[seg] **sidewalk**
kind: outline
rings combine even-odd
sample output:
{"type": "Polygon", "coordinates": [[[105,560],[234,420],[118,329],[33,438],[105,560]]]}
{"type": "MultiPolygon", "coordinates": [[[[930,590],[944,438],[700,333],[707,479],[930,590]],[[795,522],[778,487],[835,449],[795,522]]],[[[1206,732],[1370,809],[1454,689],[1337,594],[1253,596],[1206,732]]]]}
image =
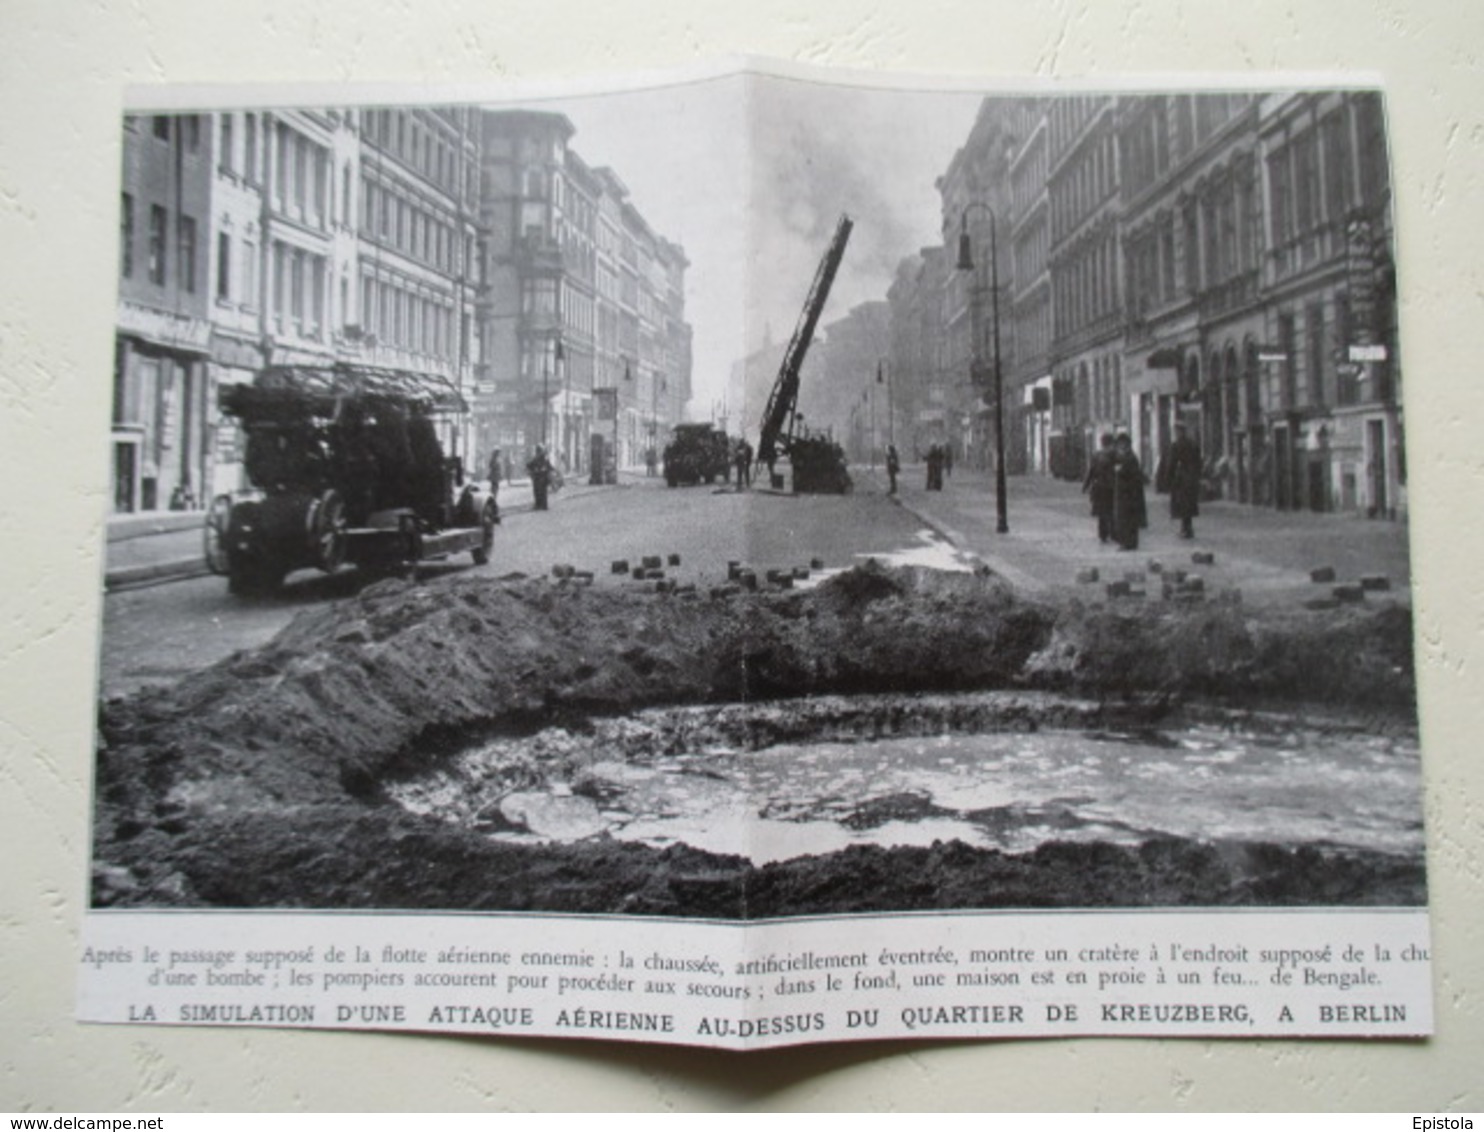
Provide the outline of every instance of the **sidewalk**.
{"type": "MultiPolygon", "coordinates": [[[[133,588],[203,576],[209,573],[205,560],[205,534],[206,510],[167,512],[151,512],[110,516],[108,520],[104,592],[133,588]]],[[[636,472],[620,471],[618,485],[590,485],[585,478],[569,477],[564,487],[552,496],[552,505],[597,491],[622,489],[628,483],[645,478],[642,467],[636,472]]],[[[532,510],[533,496],[528,478],[503,483],[497,496],[502,516],[532,510]]]]}
{"type": "MultiPolygon", "coordinates": [[[[1156,598],[1161,593],[1162,575],[1178,569],[1199,577],[1208,595],[1236,589],[1246,601],[1303,602],[1334,599],[1336,586],[1347,587],[1344,597],[1354,601],[1362,579],[1369,579],[1368,595],[1410,602],[1410,574],[1406,523],[1338,514],[1284,512],[1225,501],[1202,503],[1194,540],[1182,540],[1168,510],[1168,496],[1147,490],[1148,525],[1135,552],[1099,543],[1087,499],[1076,484],[1034,474],[1007,478],[1008,534],[997,534],[993,475],[956,469],[941,492],[926,492],[921,465],[902,470],[897,501],[961,550],[974,556],[1026,593],[1080,592],[1089,597],[1104,597],[1108,583],[1127,581],[1156,598]],[[1314,582],[1311,571],[1333,570],[1333,581],[1314,582]],[[1192,561],[1197,552],[1215,557],[1209,565],[1192,561]],[[1388,590],[1377,593],[1384,577],[1388,590]]],[[[852,472],[885,492],[886,473],[856,469],[852,472]]]]}

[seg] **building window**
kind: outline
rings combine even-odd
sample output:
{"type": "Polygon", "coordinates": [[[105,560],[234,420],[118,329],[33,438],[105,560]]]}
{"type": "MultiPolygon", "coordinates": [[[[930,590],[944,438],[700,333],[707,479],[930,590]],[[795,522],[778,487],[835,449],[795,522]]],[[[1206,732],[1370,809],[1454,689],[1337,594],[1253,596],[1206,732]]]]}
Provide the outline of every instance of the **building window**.
{"type": "Polygon", "coordinates": [[[162,115],[155,115],[152,122],[153,128],[153,136],[158,139],[168,141],[170,132],[169,127],[170,120],[168,116],[162,115]]]}
{"type": "Polygon", "coordinates": [[[244,306],[254,309],[257,305],[256,246],[252,241],[244,241],[243,247],[242,270],[242,283],[241,300],[244,306]]]}
{"type": "Polygon", "coordinates": [[[167,212],[161,205],[152,205],[150,212],[148,262],[147,266],[149,281],[157,285],[164,286],[166,279],[167,212]]]}
{"type": "Polygon", "coordinates": [[[249,183],[256,184],[258,180],[258,124],[256,114],[249,113],[245,115],[244,128],[244,172],[245,178],[249,183]]]}
{"type": "Polygon", "coordinates": [[[224,302],[230,300],[230,285],[231,273],[230,260],[231,238],[228,233],[224,232],[218,234],[218,247],[216,298],[224,302]]]}
{"type": "Polygon", "coordinates": [[[196,293],[196,225],[193,218],[183,216],[179,218],[178,241],[179,262],[178,275],[182,288],[188,293],[196,293]]]}
{"type": "Polygon", "coordinates": [[[123,192],[121,202],[120,231],[120,269],[122,278],[131,278],[133,269],[134,205],[132,195],[123,192]]]}
{"type": "Polygon", "coordinates": [[[220,119],[218,167],[223,173],[230,174],[234,172],[233,136],[233,119],[231,114],[224,113],[220,119]]]}
{"type": "Polygon", "coordinates": [[[1306,311],[1306,317],[1308,344],[1307,357],[1308,397],[1310,406],[1316,407],[1323,406],[1325,402],[1323,382],[1325,347],[1325,333],[1323,309],[1319,304],[1311,304],[1306,311]]]}

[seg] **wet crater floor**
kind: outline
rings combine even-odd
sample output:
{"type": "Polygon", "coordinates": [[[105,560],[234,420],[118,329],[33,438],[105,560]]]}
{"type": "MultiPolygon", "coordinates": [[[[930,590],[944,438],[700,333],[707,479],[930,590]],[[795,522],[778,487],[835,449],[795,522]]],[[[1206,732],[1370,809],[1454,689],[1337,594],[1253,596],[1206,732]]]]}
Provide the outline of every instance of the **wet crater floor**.
{"type": "MultiPolygon", "coordinates": [[[[541,844],[606,837],[656,848],[681,845],[762,865],[859,846],[925,847],[942,840],[1018,855],[1053,841],[1135,846],[1155,838],[1317,844],[1421,858],[1419,750],[1413,737],[1305,726],[1283,717],[1200,723],[1174,730],[1111,731],[1031,727],[1019,711],[1016,725],[995,727],[996,704],[1026,706],[1023,700],[976,697],[871,697],[868,706],[840,699],[829,705],[831,740],[770,742],[785,707],[709,709],[653,710],[583,735],[554,728],[534,737],[485,743],[440,760],[436,770],[388,783],[385,793],[400,806],[503,842],[541,844]],[[913,719],[919,729],[938,720],[939,734],[881,735],[883,719],[913,719]],[[991,729],[955,731],[954,717],[991,729]]],[[[1081,705],[1046,698],[1034,706],[1039,715],[1075,717],[1081,705]]]]}

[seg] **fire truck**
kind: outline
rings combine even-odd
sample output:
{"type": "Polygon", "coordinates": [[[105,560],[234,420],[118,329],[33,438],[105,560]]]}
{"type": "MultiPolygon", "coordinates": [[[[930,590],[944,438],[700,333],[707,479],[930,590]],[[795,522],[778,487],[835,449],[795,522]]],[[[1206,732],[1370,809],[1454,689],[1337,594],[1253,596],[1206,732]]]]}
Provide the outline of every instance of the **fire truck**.
{"type": "Polygon", "coordinates": [[[219,397],[223,413],[238,420],[245,437],[244,465],[251,489],[213,499],[206,522],[206,559],[212,571],[225,576],[232,594],[263,595],[277,591],[290,571],[312,567],[331,574],[347,564],[388,572],[415,573],[418,563],[468,551],[476,565],[489,561],[499,518],[497,503],[482,483],[469,479],[459,457],[446,455],[438,438],[439,425],[460,419],[468,410],[457,390],[425,375],[342,363],[329,367],[279,366],[261,370],[250,384],[224,386],[219,397]]]}

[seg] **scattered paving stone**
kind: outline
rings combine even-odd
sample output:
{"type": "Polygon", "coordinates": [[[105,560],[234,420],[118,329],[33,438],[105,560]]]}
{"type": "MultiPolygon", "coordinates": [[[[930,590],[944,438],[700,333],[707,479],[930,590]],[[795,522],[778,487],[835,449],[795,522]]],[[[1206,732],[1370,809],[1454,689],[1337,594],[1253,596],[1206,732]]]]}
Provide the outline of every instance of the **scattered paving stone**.
{"type": "Polygon", "coordinates": [[[1192,576],[1185,579],[1181,584],[1181,588],[1187,592],[1192,592],[1203,593],[1205,589],[1204,579],[1200,577],[1196,577],[1192,576]]]}
{"type": "Polygon", "coordinates": [[[646,570],[645,575],[648,580],[663,580],[666,576],[665,571],[661,568],[651,568],[646,570]]]}
{"type": "Polygon", "coordinates": [[[574,581],[580,584],[590,585],[594,583],[595,579],[595,575],[593,571],[577,571],[573,576],[574,581]]]}
{"type": "Polygon", "coordinates": [[[681,556],[677,553],[670,553],[667,559],[669,567],[677,567],[681,565],[681,556]]]}
{"type": "Polygon", "coordinates": [[[826,567],[823,559],[819,557],[813,557],[810,561],[810,568],[816,570],[824,569],[826,567]]]}
{"type": "Polygon", "coordinates": [[[742,563],[737,560],[729,560],[727,568],[728,578],[735,581],[742,569],[742,563]]]}
{"type": "Polygon", "coordinates": [[[1364,575],[1360,580],[1362,589],[1368,591],[1386,591],[1391,589],[1389,578],[1383,575],[1364,575]]]}
{"type": "Polygon", "coordinates": [[[800,566],[792,569],[792,578],[796,580],[807,580],[810,576],[810,572],[809,568],[800,566]]]}
{"type": "Polygon", "coordinates": [[[758,587],[758,581],[755,571],[748,569],[743,569],[738,576],[738,581],[744,590],[756,591],[758,587]]]}
{"type": "Polygon", "coordinates": [[[641,580],[645,578],[647,573],[647,569],[641,565],[639,566],[633,566],[631,573],[633,578],[641,580]]]}
{"type": "Polygon", "coordinates": [[[614,560],[611,565],[611,572],[614,574],[625,574],[629,572],[630,566],[628,560],[614,560]]]}
{"type": "Polygon", "coordinates": [[[1336,579],[1336,570],[1332,567],[1323,567],[1311,569],[1310,574],[1311,581],[1316,584],[1333,583],[1336,579]]]}
{"type": "Polygon", "coordinates": [[[1091,584],[1099,582],[1099,570],[1096,568],[1089,568],[1078,571],[1076,577],[1076,581],[1080,584],[1091,584]]]}
{"type": "Polygon", "coordinates": [[[1115,581],[1107,584],[1106,588],[1106,592],[1109,597],[1117,597],[1126,596],[1131,590],[1130,584],[1126,581],[1115,581]]]}
{"type": "Polygon", "coordinates": [[[1163,570],[1163,565],[1159,560],[1151,559],[1147,566],[1147,572],[1155,574],[1160,574],[1163,570]]]}
{"type": "Polygon", "coordinates": [[[1336,601],[1343,603],[1356,603],[1364,601],[1364,591],[1359,584],[1344,584],[1333,587],[1332,595],[1336,601]]]}
{"type": "Polygon", "coordinates": [[[647,569],[661,568],[664,562],[660,556],[655,555],[653,556],[644,556],[642,559],[642,566],[647,569]]]}
{"type": "Polygon", "coordinates": [[[1191,559],[1193,564],[1198,565],[1214,565],[1215,560],[1215,556],[1214,552],[1204,551],[1197,551],[1192,553],[1191,559]]]}
{"type": "Polygon", "coordinates": [[[1184,581],[1187,576],[1187,571],[1180,569],[1176,569],[1165,572],[1164,576],[1170,581],[1177,584],[1184,581]]]}

